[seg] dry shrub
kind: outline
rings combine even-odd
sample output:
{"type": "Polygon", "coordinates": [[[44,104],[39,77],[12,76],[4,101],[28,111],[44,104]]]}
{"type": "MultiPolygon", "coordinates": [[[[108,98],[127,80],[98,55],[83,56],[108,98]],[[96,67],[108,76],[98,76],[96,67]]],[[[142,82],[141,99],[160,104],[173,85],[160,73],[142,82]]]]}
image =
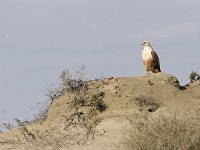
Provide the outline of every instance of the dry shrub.
{"type": "MultiPolygon", "coordinates": [[[[34,115],[32,120],[23,122],[16,118],[15,120],[21,136],[16,139],[12,139],[12,141],[9,139],[3,139],[2,142],[11,144],[15,146],[20,145],[28,150],[56,149],[64,147],[68,145],[81,145],[90,143],[94,138],[95,132],[96,120],[90,119],[98,113],[96,112],[102,112],[106,110],[107,106],[103,100],[105,93],[101,91],[94,93],[89,93],[89,81],[85,80],[84,75],[84,67],[80,68],[74,76],[67,70],[64,70],[61,74],[60,79],[61,77],[61,83],[58,88],[53,89],[49,89],[46,95],[50,101],[45,102],[40,105],[38,113],[34,115]],[[61,115],[67,120],[64,123],[53,126],[49,125],[50,129],[44,131],[40,130],[33,129],[29,126],[25,125],[30,125],[36,122],[43,122],[47,117],[49,109],[55,100],[60,96],[61,96],[67,93],[73,95],[73,97],[71,101],[66,103],[66,107],[72,112],[65,115],[61,115]],[[83,112],[82,107],[85,107],[89,108],[87,112],[83,112]]],[[[11,124],[5,124],[7,129],[11,130],[11,124]]],[[[93,87],[91,84],[90,86],[92,89],[93,87]]]]}
{"type": "Polygon", "coordinates": [[[29,121],[28,120],[29,124],[36,122],[42,122],[47,118],[48,112],[49,109],[51,105],[49,101],[46,101],[44,102],[39,105],[38,112],[34,114],[32,119],[29,121]]]}
{"type": "Polygon", "coordinates": [[[46,95],[49,99],[51,101],[50,105],[52,104],[54,100],[68,92],[70,92],[76,95],[80,95],[88,90],[88,82],[85,78],[85,66],[82,66],[81,68],[76,71],[74,75],[67,69],[63,70],[61,73],[60,77],[61,83],[60,82],[59,87],[52,89],[53,88],[49,88],[46,95]]]}
{"type": "Polygon", "coordinates": [[[200,115],[199,117],[200,112],[199,111],[191,114],[183,115],[184,114],[181,115],[176,113],[171,115],[164,115],[164,114],[157,116],[140,115],[132,120],[133,123],[130,129],[126,130],[128,134],[124,137],[119,145],[118,149],[125,150],[199,150],[200,148],[200,115]]]}
{"type": "Polygon", "coordinates": [[[99,92],[101,93],[98,93],[94,95],[93,94],[89,102],[89,106],[96,110],[99,110],[97,111],[102,112],[106,110],[107,106],[103,100],[103,99],[105,95],[105,93],[103,92],[99,92]]]}
{"type": "Polygon", "coordinates": [[[197,72],[193,71],[192,71],[189,77],[189,78],[191,82],[195,82],[199,80],[200,80],[200,76],[197,72]]]}
{"type": "Polygon", "coordinates": [[[85,79],[85,75],[84,70],[85,72],[85,66],[82,66],[79,70],[75,72],[75,76],[72,75],[68,69],[67,71],[67,69],[61,72],[60,78],[62,83],[61,90],[65,92],[65,91],[69,92],[69,91],[78,93],[82,91],[84,88],[84,90],[87,89],[88,85],[88,83],[85,79]]]}
{"type": "Polygon", "coordinates": [[[160,106],[160,105],[157,101],[157,100],[151,97],[149,97],[142,95],[137,96],[135,99],[134,98],[136,104],[139,108],[140,112],[141,111],[145,108],[148,108],[146,109],[150,112],[155,112],[160,106]]]}
{"type": "Polygon", "coordinates": [[[165,81],[169,84],[170,84],[175,87],[180,89],[180,84],[177,78],[173,76],[171,76],[165,81]]]}
{"type": "Polygon", "coordinates": [[[14,128],[14,127],[15,126],[10,123],[3,123],[4,128],[10,131],[14,128]]]}

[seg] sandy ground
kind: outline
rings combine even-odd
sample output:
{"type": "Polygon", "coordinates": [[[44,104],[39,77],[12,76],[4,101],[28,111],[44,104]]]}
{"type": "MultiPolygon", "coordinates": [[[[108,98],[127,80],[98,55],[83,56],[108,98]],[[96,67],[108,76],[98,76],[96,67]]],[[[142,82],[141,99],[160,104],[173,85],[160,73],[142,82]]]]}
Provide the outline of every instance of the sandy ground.
{"type": "MultiPolygon", "coordinates": [[[[90,120],[94,126],[92,134],[88,136],[87,140],[83,142],[82,137],[86,131],[81,126],[77,126],[74,130],[74,126],[66,130],[66,117],[73,112],[70,110],[68,104],[73,98],[72,94],[67,93],[55,100],[49,110],[47,119],[41,123],[35,123],[27,126],[28,132],[24,131],[20,128],[12,131],[0,134],[0,150],[6,150],[10,149],[21,150],[27,150],[31,149],[36,150],[44,149],[51,150],[57,149],[64,150],[112,150],[117,149],[117,144],[124,135],[124,131],[131,125],[128,118],[137,113],[151,113],[155,115],[162,113],[178,112],[183,113],[199,108],[200,104],[200,82],[198,81],[186,87],[180,87],[177,78],[171,75],[163,73],[157,73],[138,77],[132,77],[112,78],[96,81],[91,81],[92,84],[87,95],[89,97],[95,93],[104,92],[105,96],[103,99],[107,106],[106,110],[102,112],[96,112],[90,120]],[[149,112],[151,106],[141,108],[136,104],[135,99],[142,95],[145,97],[153,99],[156,103],[160,106],[152,111],[154,112],[149,112]],[[78,133],[74,136],[71,136],[71,132],[78,133]],[[34,137],[30,134],[37,135],[34,137]]],[[[83,107],[78,110],[84,113],[83,114],[88,112],[88,107],[83,107]]]]}

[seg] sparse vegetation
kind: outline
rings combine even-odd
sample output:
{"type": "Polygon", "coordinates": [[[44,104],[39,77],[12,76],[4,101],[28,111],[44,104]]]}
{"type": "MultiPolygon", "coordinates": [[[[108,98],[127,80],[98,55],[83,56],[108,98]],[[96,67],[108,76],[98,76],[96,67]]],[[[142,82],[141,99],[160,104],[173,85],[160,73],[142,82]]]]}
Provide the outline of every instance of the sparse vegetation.
{"type": "MultiPolygon", "coordinates": [[[[76,71],[75,77],[68,70],[64,70],[61,74],[60,79],[61,79],[61,83],[59,87],[54,89],[49,89],[46,95],[50,101],[46,102],[41,105],[37,114],[35,114],[32,120],[23,122],[15,117],[16,124],[17,122],[17,127],[21,135],[15,139],[11,140],[13,145],[23,144],[27,149],[33,149],[35,148],[40,149],[44,149],[49,146],[55,149],[62,147],[67,144],[86,144],[89,139],[93,139],[95,131],[94,128],[96,124],[95,120],[90,119],[98,113],[98,112],[102,112],[106,110],[107,106],[103,100],[105,94],[104,92],[90,93],[88,97],[89,89],[89,81],[85,80],[84,75],[84,71],[85,67],[83,66],[80,70],[76,71]],[[66,101],[66,107],[69,107],[70,113],[62,116],[67,120],[63,123],[55,126],[49,127],[53,129],[48,131],[37,130],[30,128],[26,126],[36,122],[43,122],[47,117],[49,109],[55,100],[66,93],[71,95],[73,97],[70,102],[67,98],[66,101]],[[84,112],[80,110],[83,106],[89,108],[88,111],[84,112]]],[[[9,123],[4,125],[6,129],[11,130],[15,127],[9,123]]],[[[11,141],[7,139],[1,140],[5,143],[11,143],[11,141]]]]}
{"type": "Polygon", "coordinates": [[[51,105],[56,97],[57,98],[62,95],[66,93],[66,92],[70,92],[78,94],[82,93],[82,92],[87,90],[88,86],[88,82],[89,81],[85,80],[84,74],[85,76],[84,70],[85,72],[85,66],[82,66],[78,71],[77,70],[75,74],[74,77],[70,71],[66,69],[62,71],[60,76],[61,82],[60,86],[58,88],[52,89],[48,89],[48,91],[46,95],[51,101],[51,105]]]}
{"type": "Polygon", "coordinates": [[[193,82],[200,80],[200,76],[197,72],[193,71],[192,71],[189,77],[190,81],[193,82]]]}
{"type": "Polygon", "coordinates": [[[106,110],[107,106],[103,100],[102,100],[105,95],[105,93],[103,92],[101,92],[97,94],[92,96],[92,98],[91,98],[89,103],[91,103],[88,105],[99,111],[102,112],[106,110]]]}
{"type": "Polygon", "coordinates": [[[157,110],[160,106],[161,105],[157,102],[158,101],[153,98],[144,96],[145,95],[140,95],[136,97],[135,100],[136,104],[139,106],[139,110],[141,111],[145,108],[148,108],[146,109],[150,112],[153,112],[157,110]]]}
{"type": "Polygon", "coordinates": [[[132,122],[131,128],[126,130],[126,135],[119,144],[117,149],[124,150],[180,150],[199,150],[200,148],[200,120],[199,111],[191,114],[180,115],[176,113],[175,114],[167,115],[163,114],[158,116],[151,116],[146,114],[141,115],[141,114],[136,117],[136,115],[132,116],[131,122],[132,122]]]}
{"type": "Polygon", "coordinates": [[[76,72],[76,73],[74,77],[73,76],[70,72],[70,71],[66,69],[67,70],[62,71],[61,76],[60,74],[60,78],[62,82],[62,84],[61,91],[63,92],[67,91],[68,93],[69,91],[78,93],[81,92],[82,92],[83,88],[85,91],[88,87],[88,83],[85,79],[84,77],[85,73],[84,74],[85,68],[85,66],[83,66],[77,71],[76,72]]]}
{"type": "MultiPolygon", "coordinates": [[[[160,149],[169,150],[196,150],[200,149],[200,110],[189,114],[181,113],[182,115],[176,113],[172,114],[164,107],[160,110],[161,104],[166,106],[167,102],[162,104],[163,100],[159,99],[159,102],[156,98],[161,96],[154,93],[152,89],[157,88],[157,80],[146,80],[142,83],[139,77],[137,84],[131,84],[136,81],[127,80],[123,78],[118,80],[112,77],[105,80],[95,80],[89,81],[84,79],[84,67],[83,66],[74,77],[68,70],[64,70],[60,75],[61,83],[56,89],[49,89],[47,95],[50,101],[43,103],[39,109],[39,112],[29,121],[22,121],[19,119],[15,118],[15,128],[12,124],[8,123],[3,124],[6,129],[10,131],[14,128],[17,130],[8,133],[9,137],[5,136],[7,133],[0,135],[0,145],[8,144],[14,147],[22,147],[26,150],[61,149],[70,147],[74,144],[77,148],[79,144],[87,148],[87,144],[95,143],[99,138],[105,140],[105,138],[112,137],[113,134],[108,131],[115,131],[120,137],[123,127],[118,124],[123,118],[123,122],[126,128],[126,133],[117,147],[117,149],[124,150],[155,150],[160,149]],[[145,95],[145,90],[140,93],[143,88],[133,86],[138,84],[151,88],[153,97],[146,94],[150,92],[148,91],[145,95]],[[135,108],[140,110],[137,114],[131,115],[132,111],[135,111],[135,108]],[[108,108],[108,103],[112,106],[108,109],[106,113],[102,113],[108,108]],[[128,118],[131,124],[126,120],[128,118]],[[118,94],[122,96],[114,96],[118,94]],[[140,95],[136,96],[137,92],[140,95]],[[167,114],[160,114],[164,112],[167,114]]],[[[178,81],[174,76],[167,78],[161,81],[169,88],[167,99],[170,101],[169,106],[176,104],[173,96],[178,92],[182,92],[169,85],[171,84],[180,88],[178,81]]],[[[195,96],[198,97],[198,90],[196,90],[195,96]]],[[[112,139],[109,139],[107,142],[111,143],[112,139]]],[[[180,106],[175,106],[172,108],[177,108],[180,106]]],[[[185,109],[181,105],[180,108],[185,109]]]]}
{"type": "Polygon", "coordinates": [[[10,131],[14,128],[14,127],[15,126],[10,123],[3,123],[4,128],[10,131]]]}
{"type": "Polygon", "coordinates": [[[177,88],[180,88],[180,84],[176,77],[172,76],[171,76],[165,81],[168,83],[172,85],[177,88]]]}

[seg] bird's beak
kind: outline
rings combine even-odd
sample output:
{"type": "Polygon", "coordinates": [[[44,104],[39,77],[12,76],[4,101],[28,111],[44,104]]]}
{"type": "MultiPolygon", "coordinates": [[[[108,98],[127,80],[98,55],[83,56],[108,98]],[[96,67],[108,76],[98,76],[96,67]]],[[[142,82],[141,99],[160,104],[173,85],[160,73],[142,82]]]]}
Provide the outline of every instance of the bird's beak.
{"type": "Polygon", "coordinates": [[[144,46],[144,43],[142,43],[140,44],[144,46]]]}

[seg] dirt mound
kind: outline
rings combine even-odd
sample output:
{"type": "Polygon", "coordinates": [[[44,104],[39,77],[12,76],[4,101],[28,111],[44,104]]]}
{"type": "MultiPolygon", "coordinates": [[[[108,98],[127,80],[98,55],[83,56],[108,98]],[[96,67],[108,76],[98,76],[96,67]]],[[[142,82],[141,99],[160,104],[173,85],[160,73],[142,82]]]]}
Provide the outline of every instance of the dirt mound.
{"type": "Polygon", "coordinates": [[[200,82],[198,81],[186,87],[181,87],[176,77],[169,74],[161,73],[157,73],[138,77],[129,77],[115,78],[111,77],[104,80],[99,80],[89,81],[86,89],[81,89],[81,92],[66,91],[55,98],[48,112],[47,117],[44,122],[36,122],[18,128],[9,132],[3,133],[0,134],[0,149],[4,150],[9,148],[22,150],[25,149],[31,149],[35,150],[46,149],[52,150],[56,149],[66,150],[64,149],[73,150],[91,150],[95,149],[98,150],[106,150],[117,149],[116,145],[123,136],[124,130],[130,126],[130,122],[129,118],[136,113],[148,113],[156,116],[161,113],[179,112],[184,113],[199,107],[200,103],[200,82]]]}

